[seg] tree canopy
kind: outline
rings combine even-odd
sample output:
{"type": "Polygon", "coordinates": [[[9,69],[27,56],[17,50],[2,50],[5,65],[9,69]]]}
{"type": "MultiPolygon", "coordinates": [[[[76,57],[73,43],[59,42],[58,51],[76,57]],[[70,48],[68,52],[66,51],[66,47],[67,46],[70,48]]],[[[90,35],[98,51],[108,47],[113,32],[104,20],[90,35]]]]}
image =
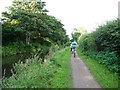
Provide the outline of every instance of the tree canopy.
{"type": "Polygon", "coordinates": [[[2,35],[3,40],[3,44],[11,42],[18,40],[24,41],[25,42],[29,44],[29,43],[38,40],[36,41],[42,40],[40,39],[46,40],[52,43],[53,42],[57,44],[62,44],[69,40],[68,36],[66,34],[66,30],[62,27],[64,26],[61,22],[61,21],[57,19],[53,16],[51,16],[47,14],[48,10],[45,9],[46,4],[44,3],[46,2],[38,1],[40,2],[33,1],[29,2],[25,2],[13,1],[13,4],[9,7],[7,12],[3,12],[2,15],[2,27],[3,37],[2,35]]]}

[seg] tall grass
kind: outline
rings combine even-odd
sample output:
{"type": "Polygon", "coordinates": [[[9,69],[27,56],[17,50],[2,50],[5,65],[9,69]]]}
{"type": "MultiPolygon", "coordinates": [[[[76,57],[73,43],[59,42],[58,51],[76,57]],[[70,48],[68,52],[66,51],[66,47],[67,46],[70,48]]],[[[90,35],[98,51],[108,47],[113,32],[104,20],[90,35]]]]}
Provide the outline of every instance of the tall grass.
{"type": "Polygon", "coordinates": [[[11,77],[7,78],[3,78],[2,82],[3,84],[3,88],[50,88],[65,87],[63,88],[70,87],[71,85],[71,72],[69,60],[70,58],[70,53],[68,48],[64,48],[66,49],[61,50],[58,52],[57,52],[43,64],[39,63],[41,62],[41,59],[37,56],[33,56],[35,57],[26,60],[25,63],[21,62],[16,63],[14,66],[13,73],[11,77]]]}
{"type": "Polygon", "coordinates": [[[15,64],[14,69],[15,72],[14,72],[10,78],[4,78],[3,81],[3,88],[42,88],[49,87],[49,83],[52,76],[53,78],[53,74],[54,68],[49,66],[49,65],[40,64],[40,61],[38,57],[33,57],[35,58],[27,59],[25,63],[20,62],[15,64]]]}

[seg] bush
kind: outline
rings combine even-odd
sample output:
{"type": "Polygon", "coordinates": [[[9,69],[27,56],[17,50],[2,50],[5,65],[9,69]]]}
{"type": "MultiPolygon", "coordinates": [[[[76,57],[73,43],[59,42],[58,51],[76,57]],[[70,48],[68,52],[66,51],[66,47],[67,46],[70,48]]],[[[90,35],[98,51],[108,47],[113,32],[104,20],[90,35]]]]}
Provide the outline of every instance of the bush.
{"type": "Polygon", "coordinates": [[[85,35],[80,38],[79,45],[82,51],[87,55],[88,55],[93,58],[98,59],[99,59],[99,63],[101,63],[105,65],[110,70],[118,73],[119,71],[120,73],[119,69],[120,63],[120,49],[119,51],[120,45],[120,25],[117,25],[120,23],[120,19],[115,19],[117,20],[109,21],[105,24],[100,26],[96,29],[97,30],[89,34],[85,35]]]}

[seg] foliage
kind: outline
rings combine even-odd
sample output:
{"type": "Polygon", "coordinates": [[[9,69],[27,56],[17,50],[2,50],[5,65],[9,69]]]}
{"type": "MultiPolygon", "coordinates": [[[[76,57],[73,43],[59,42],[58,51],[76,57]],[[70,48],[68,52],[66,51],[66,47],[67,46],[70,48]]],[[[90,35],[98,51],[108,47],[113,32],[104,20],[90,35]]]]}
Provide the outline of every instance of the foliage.
{"type": "MultiPolygon", "coordinates": [[[[32,52],[31,53],[35,51],[36,49],[36,45],[34,44],[35,45],[28,44],[30,45],[26,45],[25,43],[18,41],[17,42],[13,42],[8,44],[9,45],[3,46],[2,47],[2,56],[8,56],[16,54],[30,52],[28,53],[32,52]]],[[[40,44],[39,47],[37,48],[40,48],[40,44]]],[[[37,45],[38,47],[38,44],[37,45]]],[[[42,48],[42,47],[41,46],[41,48],[42,48]]]]}
{"type": "Polygon", "coordinates": [[[77,32],[73,32],[75,33],[72,33],[72,36],[73,40],[77,41],[79,38],[81,34],[77,32]]]}
{"type": "Polygon", "coordinates": [[[83,35],[87,33],[87,30],[82,26],[78,28],[74,28],[74,29],[71,34],[72,35],[72,39],[76,41],[78,41],[82,35],[83,35]]]}
{"type": "Polygon", "coordinates": [[[83,49],[81,50],[85,52],[90,51],[95,51],[96,50],[96,46],[94,42],[95,40],[95,38],[93,38],[93,34],[86,34],[84,35],[80,38],[79,43],[80,47],[83,47],[80,49],[83,49]]]}
{"type": "Polygon", "coordinates": [[[29,2],[23,2],[15,1],[14,3],[13,1],[12,7],[11,5],[8,9],[8,12],[3,12],[2,14],[3,18],[2,19],[2,28],[3,36],[2,34],[3,41],[3,45],[6,44],[8,44],[10,42],[15,42],[19,40],[27,43],[28,44],[32,42],[34,40],[41,41],[39,40],[43,39],[47,41],[48,38],[49,42],[53,42],[57,44],[64,44],[68,38],[66,35],[66,32],[64,28],[63,29],[63,24],[53,16],[47,15],[45,7],[45,2],[40,1],[40,2],[33,1],[29,2]]]}
{"type": "Polygon", "coordinates": [[[15,73],[13,73],[13,75],[9,78],[4,78],[3,81],[3,88],[43,88],[48,87],[51,80],[51,76],[52,78],[54,73],[54,68],[52,66],[48,65],[40,64],[40,61],[38,57],[36,57],[26,60],[26,62],[24,63],[20,62],[15,64],[14,69],[15,73]]]}
{"type": "Polygon", "coordinates": [[[63,46],[68,41],[69,41],[68,35],[66,35],[66,30],[62,27],[64,26],[61,22],[61,21],[57,19],[53,16],[48,15],[46,11],[47,11],[45,7],[45,2],[44,2],[40,0],[39,2],[35,1],[28,2],[24,1],[25,2],[14,1],[10,7],[8,7],[8,11],[4,12],[2,12],[2,22],[1,20],[2,26],[2,41],[3,49],[2,47],[3,52],[3,56],[9,56],[13,54],[21,53],[26,52],[32,52],[30,53],[38,51],[42,59],[46,57],[44,56],[49,52],[50,48],[56,46],[54,45],[63,46]]]}
{"type": "Polygon", "coordinates": [[[105,51],[109,50],[111,53],[113,51],[117,53],[120,53],[119,49],[120,47],[120,39],[119,41],[120,37],[120,26],[118,25],[120,22],[120,21],[118,18],[117,20],[109,21],[104,25],[100,26],[98,26],[100,27],[96,29],[96,32],[94,32],[95,34],[96,39],[95,40],[98,52],[99,51],[105,51]]]}
{"type": "Polygon", "coordinates": [[[71,72],[70,74],[70,69],[69,65],[70,66],[68,62],[69,58],[68,56],[70,56],[70,51],[69,53],[68,48],[64,48],[66,49],[60,50],[61,51],[55,53],[52,57],[47,60],[46,63],[42,64],[40,64],[41,59],[37,56],[35,56],[32,58],[27,59],[25,62],[26,63],[20,62],[16,63],[14,66],[14,68],[12,76],[8,78],[3,78],[2,82],[3,84],[3,88],[50,88],[55,87],[56,84],[58,88],[59,87],[69,87],[70,83],[70,78],[71,72]],[[59,80],[59,86],[56,82],[55,84],[55,80],[59,80]],[[62,55],[65,53],[65,56],[62,55]],[[61,59],[59,58],[62,57],[61,59]],[[67,69],[67,73],[66,71],[67,69]],[[69,77],[66,77],[67,76],[69,77]]]}
{"type": "Polygon", "coordinates": [[[90,57],[94,58],[99,61],[99,63],[103,64],[107,67],[108,67],[109,70],[119,73],[120,71],[119,72],[120,60],[119,62],[120,56],[120,49],[119,51],[120,45],[120,26],[118,25],[120,22],[120,20],[119,19],[115,19],[117,20],[109,21],[105,24],[100,26],[96,29],[97,30],[89,34],[87,34],[81,37],[80,41],[79,39],[79,44],[81,48],[82,51],[87,55],[92,56],[90,57]]]}
{"type": "Polygon", "coordinates": [[[81,58],[85,63],[89,69],[91,73],[92,73],[99,84],[100,84],[101,88],[114,88],[115,89],[116,88],[117,89],[119,85],[117,84],[119,84],[118,79],[118,74],[111,72],[104,66],[100,64],[96,61],[97,60],[90,57],[91,56],[86,56],[86,54],[83,54],[83,53],[80,47],[77,49],[77,51],[78,53],[81,58]]]}

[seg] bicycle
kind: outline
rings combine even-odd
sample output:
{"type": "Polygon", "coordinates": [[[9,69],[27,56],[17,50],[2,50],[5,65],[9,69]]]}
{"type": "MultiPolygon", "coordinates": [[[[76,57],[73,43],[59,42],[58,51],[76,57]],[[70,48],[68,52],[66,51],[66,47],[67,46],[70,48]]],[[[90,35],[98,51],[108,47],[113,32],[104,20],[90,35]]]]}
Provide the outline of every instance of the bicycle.
{"type": "Polygon", "coordinates": [[[72,47],[72,52],[74,56],[75,58],[76,56],[76,47],[72,47]]]}

